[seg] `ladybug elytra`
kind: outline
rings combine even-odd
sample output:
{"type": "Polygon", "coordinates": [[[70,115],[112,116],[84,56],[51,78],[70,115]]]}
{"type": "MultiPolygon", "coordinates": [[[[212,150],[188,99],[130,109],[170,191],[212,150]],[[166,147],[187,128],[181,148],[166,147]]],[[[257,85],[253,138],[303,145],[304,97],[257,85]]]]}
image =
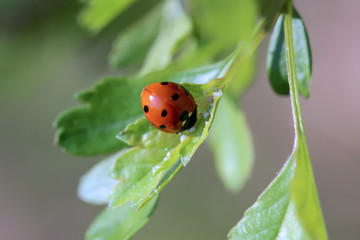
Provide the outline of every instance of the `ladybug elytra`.
{"type": "Polygon", "coordinates": [[[157,82],[149,85],[144,88],[141,94],[141,100],[144,113],[146,117],[152,125],[161,130],[168,133],[177,133],[191,128],[196,123],[197,106],[195,101],[190,92],[180,85],[172,82],[157,82]]]}

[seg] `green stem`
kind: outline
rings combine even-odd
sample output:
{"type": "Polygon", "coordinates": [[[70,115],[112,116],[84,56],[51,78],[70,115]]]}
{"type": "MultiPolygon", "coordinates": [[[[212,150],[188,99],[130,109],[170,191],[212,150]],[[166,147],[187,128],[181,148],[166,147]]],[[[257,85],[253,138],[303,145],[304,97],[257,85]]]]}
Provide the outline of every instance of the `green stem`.
{"type": "Polygon", "coordinates": [[[292,25],[292,17],[293,7],[292,0],[288,0],[283,10],[284,16],[284,28],[285,42],[286,60],[291,101],[293,118],[294,118],[295,139],[293,153],[295,157],[296,165],[295,175],[292,181],[292,189],[297,189],[291,194],[295,200],[298,211],[298,214],[311,239],[322,240],[327,240],[327,234],[322,214],[317,192],[310,159],[303,123],[299,93],[297,82],[295,59],[292,25]],[[308,216],[312,216],[310,220],[308,216]]]}
{"type": "Polygon", "coordinates": [[[286,49],[286,54],[287,62],[286,60],[288,74],[288,78],[290,90],[290,95],[291,99],[292,109],[294,120],[295,135],[298,140],[300,136],[305,135],[305,132],[302,119],[302,115],[300,101],[299,92],[297,84],[296,67],[295,62],[295,58],[293,38],[292,23],[292,19],[293,7],[292,0],[288,0],[287,4],[285,5],[284,22],[285,43],[286,49]]]}

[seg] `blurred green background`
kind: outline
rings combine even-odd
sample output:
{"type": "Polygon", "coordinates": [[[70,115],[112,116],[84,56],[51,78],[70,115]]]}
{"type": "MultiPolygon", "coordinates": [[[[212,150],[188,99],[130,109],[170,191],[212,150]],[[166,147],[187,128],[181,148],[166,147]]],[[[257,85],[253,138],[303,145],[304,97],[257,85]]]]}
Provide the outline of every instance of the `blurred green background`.
{"type": "MultiPolygon", "coordinates": [[[[76,21],[80,6],[78,2],[67,0],[0,0],[0,9],[0,239],[9,240],[75,240],[82,239],[87,227],[101,208],[82,203],[76,196],[78,180],[99,158],[80,158],[67,155],[53,145],[53,134],[52,121],[64,109],[78,104],[73,97],[74,92],[88,87],[104,76],[115,74],[107,66],[107,56],[117,32],[126,25],[126,18],[136,13],[130,11],[95,38],[79,27],[76,21]]],[[[338,1],[334,0],[321,0],[317,1],[303,0],[295,3],[307,26],[313,51],[313,78],[310,100],[303,101],[303,111],[316,180],[330,239],[357,239],[360,225],[359,189],[360,179],[360,108],[358,55],[360,57],[360,28],[356,27],[360,2],[355,0],[338,1]]],[[[169,239],[173,240],[188,239],[224,239],[228,231],[242,217],[243,213],[275,176],[290,153],[293,142],[293,137],[289,98],[275,96],[268,83],[265,70],[267,39],[260,48],[259,67],[256,82],[245,95],[243,103],[253,134],[256,152],[255,169],[246,187],[237,196],[226,192],[215,174],[212,156],[204,144],[190,162],[162,192],[157,210],[147,225],[133,239],[169,239]]],[[[151,1],[143,1],[145,9],[151,1]]]]}

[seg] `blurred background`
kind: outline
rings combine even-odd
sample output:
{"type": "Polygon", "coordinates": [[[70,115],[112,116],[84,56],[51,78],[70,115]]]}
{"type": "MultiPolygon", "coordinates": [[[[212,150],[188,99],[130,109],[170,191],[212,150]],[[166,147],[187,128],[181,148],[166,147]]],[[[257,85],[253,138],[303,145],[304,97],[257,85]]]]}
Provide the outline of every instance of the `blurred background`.
{"type": "MultiPolygon", "coordinates": [[[[80,89],[86,89],[103,76],[112,75],[107,66],[107,55],[120,25],[113,25],[96,37],[91,36],[77,25],[77,15],[80,7],[77,2],[69,0],[0,0],[0,240],[76,240],[83,239],[84,232],[101,208],[81,202],[76,196],[78,180],[100,158],[81,158],[67,155],[53,145],[53,120],[64,109],[78,104],[72,95],[80,89]]],[[[333,0],[302,0],[295,3],[307,26],[313,52],[313,79],[311,87],[311,99],[303,101],[303,113],[317,186],[330,239],[357,239],[360,225],[359,189],[360,179],[360,104],[359,83],[360,30],[357,26],[360,2],[356,0],[337,1],[333,0]]],[[[173,240],[194,239],[225,239],[227,233],[242,216],[245,209],[249,207],[275,176],[291,152],[293,141],[293,134],[289,99],[275,95],[268,83],[265,70],[265,56],[267,48],[268,37],[259,49],[258,69],[255,83],[242,99],[253,134],[256,153],[256,162],[252,176],[245,188],[237,195],[226,192],[215,174],[212,156],[205,144],[199,149],[188,166],[182,169],[162,192],[158,208],[148,224],[135,235],[134,239],[169,239],[173,240]]]]}

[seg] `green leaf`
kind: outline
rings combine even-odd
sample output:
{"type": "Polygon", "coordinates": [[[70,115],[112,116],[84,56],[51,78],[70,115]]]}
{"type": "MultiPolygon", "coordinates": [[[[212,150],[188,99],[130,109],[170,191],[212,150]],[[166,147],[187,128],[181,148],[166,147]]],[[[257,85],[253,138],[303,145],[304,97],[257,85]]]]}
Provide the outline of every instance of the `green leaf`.
{"type": "Polygon", "coordinates": [[[68,110],[60,115],[55,122],[55,126],[58,128],[55,141],[59,146],[69,153],[79,155],[90,155],[107,153],[119,151],[128,145],[115,139],[116,134],[123,129],[130,123],[143,116],[139,95],[145,84],[130,78],[108,78],[101,81],[89,90],[78,93],[77,98],[86,105],[68,110]]]}
{"type": "MultiPolygon", "coordinates": [[[[152,82],[161,80],[183,83],[209,83],[211,80],[224,77],[231,68],[231,65],[240,49],[236,51],[227,58],[215,64],[186,72],[181,72],[168,77],[167,72],[140,78],[111,78],[103,80],[91,89],[78,94],[77,98],[87,105],[68,110],[57,118],[56,125],[58,129],[56,135],[57,143],[63,148],[70,153],[86,155],[97,154],[120,150],[128,145],[115,139],[116,133],[123,130],[126,124],[133,122],[143,116],[139,95],[143,87],[152,82]]],[[[142,160],[141,156],[146,156],[139,150],[132,149],[121,153],[122,158],[128,160],[119,165],[121,170],[115,177],[125,179],[120,185],[129,187],[135,185],[135,182],[142,178],[144,174],[149,172],[148,164],[139,165],[142,160]],[[125,166],[127,162],[130,166],[125,166]],[[129,181],[129,176],[133,177],[129,181]],[[140,158],[136,158],[139,154],[140,158]]],[[[209,99],[204,99],[203,94],[208,93],[214,94],[214,88],[220,89],[220,82],[227,82],[218,80],[206,85],[188,85],[184,84],[195,96],[199,96],[200,106],[209,106],[209,100],[212,96],[208,96],[209,99]]],[[[184,147],[181,152],[185,164],[189,157],[200,143],[184,147]]],[[[163,177],[158,179],[162,184],[167,182],[171,176],[173,176],[174,169],[169,169],[163,173],[163,177]]],[[[137,136],[138,130],[133,132],[128,128],[127,132],[128,139],[122,139],[133,146],[138,144],[128,136],[137,136]]],[[[161,159],[168,153],[160,152],[165,147],[162,145],[155,146],[156,141],[152,140],[151,144],[151,148],[160,149],[158,152],[161,159]]],[[[156,135],[160,132],[156,130],[151,138],[167,142],[167,138],[174,135],[169,134],[164,134],[165,140],[156,135]]],[[[114,193],[114,197],[118,193],[125,199],[129,199],[119,187],[119,191],[114,193]]],[[[145,130],[139,131],[145,134],[150,124],[145,120],[145,130]]],[[[91,192],[86,193],[86,186],[81,195],[92,194],[91,192]]],[[[92,184],[90,180],[84,180],[83,186],[88,185],[87,181],[92,184]]],[[[150,164],[155,165],[159,163],[150,161],[150,164]]],[[[85,201],[90,197],[85,195],[84,199],[85,201]]],[[[88,174],[90,179],[95,174],[88,174]]],[[[98,200],[90,199],[91,202],[97,202],[98,200]]],[[[205,124],[203,119],[199,124],[205,124]]],[[[130,198],[133,198],[130,191],[130,198]]],[[[150,136],[148,132],[145,136],[150,136]]],[[[209,113],[203,113],[209,115],[209,113]]]]}
{"type": "Polygon", "coordinates": [[[147,223],[155,208],[158,200],[157,198],[153,198],[153,199],[143,206],[141,209],[137,211],[129,205],[124,206],[116,208],[109,208],[103,211],[94,221],[90,226],[86,233],[85,240],[127,240],[131,238],[134,233],[147,223]]]}
{"type": "Polygon", "coordinates": [[[241,220],[228,234],[228,239],[233,240],[255,239],[260,240],[279,240],[300,239],[305,240],[309,238],[303,236],[302,231],[300,231],[302,238],[294,238],[300,229],[299,219],[294,214],[293,204],[290,198],[290,189],[291,181],[294,175],[295,161],[293,157],[290,157],[286,164],[278,175],[257,200],[255,204],[248,209],[241,220]]]}
{"type": "Polygon", "coordinates": [[[161,12],[162,8],[156,7],[152,10],[146,16],[141,19],[128,29],[121,33],[115,41],[114,46],[111,52],[110,57],[110,63],[113,67],[118,68],[127,68],[131,66],[141,64],[146,56],[148,51],[152,45],[155,39],[158,34],[159,29],[161,20],[161,12]]]}
{"type": "Polygon", "coordinates": [[[109,196],[111,191],[114,187],[118,181],[111,177],[111,169],[120,153],[111,156],[103,160],[90,169],[81,179],[78,189],[78,194],[79,198],[88,203],[93,204],[107,204],[109,200],[109,196]]]}
{"type": "MultiPolygon", "coordinates": [[[[144,197],[152,194],[153,189],[155,189],[161,178],[164,173],[155,174],[156,167],[166,155],[166,151],[159,149],[147,149],[139,147],[135,147],[130,149],[119,157],[117,160],[113,170],[113,178],[119,179],[119,183],[111,194],[109,205],[112,206],[120,206],[132,201],[132,205],[137,205],[137,202],[141,201],[144,197]]],[[[137,123],[143,119],[133,123],[137,125],[137,123]]],[[[129,126],[134,126],[131,123],[129,126]]]]}
{"type": "Polygon", "coordinates": [[[194,84],[184,83],[183,86],[190,91],[198,105],[198,118],[195,126],[191,129],[180,134],[169,134],[161,131],[151,126],[147,119],[141,119],[131,124],[122,132],[117,137],[133,147],[118,158],[114,167],[114,177],[120,180],[111,197],[110,206],[121,206],[131,201],[133,206],[139,207],[146,202],[154,195],[158,194],[166,184],[176,173],[180,169],[178,161],[179,159],[185,166],[196,150],[205,139],[213,119],[215,110],[227,81],[223,79],[217,79],[205,84],[194,84]],[[213,89],[217,89],[216,93],[213,89]]]}
{"type": "Polygon", "coordinates": [[[291,239],[312,240],[327,240],[326,232],[317,195],[310,162],[306,145],[300,143],[300,145],[295,145],[294,152],[278,175],[257,200],[255,204],[248,209],[241,220],[228,234],[228,239],[233,240],[253,239],[262,240],[287,240],[291,239]]]}
{"type": "Polygon", "coordinates": [[[299,138],[298,146],[296,150],[296,164],[295,175],[292,182],[291,189],[292,187],[292,192],[291,192],[295,207],[302,224],[309,235],[310,239],[319,240],[324,240],[328,239],[327,236],[326,229],[322,214],[321,207],[317,193],[316,185],[312,169],[310,157],[306,141],[306,136],[304,135],[299,138]]]}
{"type": "Polygon", "coordinates": [[[293,151],[291,156],[279,174],[259,198],[252,207],[247,210],[242,220],[230,231],[228,236],[230,240],[256,239],[273,240],[271,239],[282,240],[295,239],[324,240],[328,239],[322,215],[313,174],[311,164],[302,117],[297,77],[296,71],[294,41],[292,31],[293,24],[292,17],[292,1],[289,0],[284,11],[284,32],[286,48],[286,63],[288,71],[288,77],[292,107],[292,111],[295,130],[295,138],[293,151]]]}
{"type": "Polygon", "coordinates": [[[236,105],[236,101],[225,95],[219,105],[216,115],[209,137],[209,143],[214,155],[216,171],[218,175],[228,190],[234,192],[242,188],[251,173],[254,159],[254,152],[251,135],[245,116],[241,109],[236,105]]]}
{"type": "Polygon", "coordinates": [[[214,79],[223,77],[227,74],[231,67],[231,65],[236,57],[236,53],[241,49],[237,49],[225,59],[216,63],[199,68],[188,71],[181,72],[175,73],[171,76],[164,79],[167,81],[171,81],[179,83],[183,83],[184,82],[189,83],[204,84],[209,82],[214,79]]]}
{"type": "Polygon", "coordinates": [[[94,33],[98,32],[102,29],[117,16],[122,12],[134,2],[134,0],[92,0],[86,2],[86,5],[82,11],[79,17],[80,24],[85,28],[94,33]]]}
{"type": "Polygon", "coordinates": [[[182,41],[189,35],[192,30],[192,25],[191,21],[188,16],[184,10],[180,1],[178,0],[167,0],[164,4],[162,11],[162,16],[161,23],[158,35],[148,53],[144,61],[140,74],[142,75],[165,68],[171,61],[172,57],[182,41]]]}
{"type": "Polygon", "coordinates": [[[116,134],[124,129],[129,124],[144,116],[143,113],[140,100],[140,94],[143,88],[150,83],[160,81],[171,81],[179,83],[189,82],[198,83],[205,83],[217,78],[223,77],[229,69],[235,55],[235,52],[227,58],[215,64],[185,72],[181,72],[170,76],[166,71],[140,78],[108,78],[101,81],[91,89],[77,94],[77,98],[86,105],[70,109],[61,114],[55,121],[54,125],[57,129],[55,140],[56,144],[69,153],[79,155],[91,155],[107,153],[118,151],[126,147],[126,144],[115,139],[116,134]]]}
{"type": "MultiPolygon", "coordinates": [[[[309,161],[309,159],[300,159],[298,153],[304,150],[303,148],[296,148],[294,152],[278,175],[266,189],[252,206],[245,212],[244,216],[238,224],[228,233],[228,240],[242,240],[246,239],[269,240],[287,240],[291,239],[312,240],[318,240],[327,239],[321,229],[324,220],[318,218],[312,219],[319,214],[319,205],[314,205],[317,201],[313,202],[312,199],[308,202],[311,206],[309,210],[314,212],[307,211],[306,219],[309,220],[309,224],[315,224],[311,226],[322,232],[314,237],[308,234],[309,228],[303,225],[303,220],[300,216],[297,200],[294,196],[295,193],[302,201],[310,195],[303,195],[293,187],[294,181],[298,182],[303,187],[308,186],[310,191],[314,191],[314,182],[305,182],[299,179],[295,180],[295,173],[300,168],[296,164],[297,161],[309,161]]],[[[312,171],[306,173],[307,176],[312,176],[312,171]]]]}
{"type": "MultiPolygon", "coordinates": [[[[284,17],[283,13],[278,19],[271,37],[267,57],[267,70],[270,82],[273,89],[277,94],[284,95],[289,95],[289,87],[287,75],[285,50],[284,31],[283,24],[284,26],[284,17]]],[[[312,57],[310,45],[306,29],[304,24],[298,12],[295,10],[292,20],[293,30],[293,36],[295,43],[294,47],[296,64],[296,69],[299,91],[304,97],[308,98],[310,94],[310,85],[312,69],[312,57]]]]}
{"type": "Polygon", "coordinates": [[[119,179],[120,182],[114,190],[111,196],[110,206],[121,206],[131,201],[133,206],[139,207],[150,199],[152,196],[157,194],[176,173],[180,168],[180,163],[186,165],[195,151],[205,139],[212,121],[217,104],[223,90],[227,86],[232,76],[227,74],[230,70],[235,59],[241,49],[239,48],[226,59],[216,64],[186,72],[179,73],[163,79],[167,81],[178,82],[182,84],[192,95],[195,98],[198,105],[198,119],[194,127],[181,135],[169,134],[161,131],[151,126],[149,122],[144,118],[137,121],[131,124],[122,132],[118,136],[119,139],[133,147],[124,153],[118,158],[114,167],[114,178],[119,179]]]}

